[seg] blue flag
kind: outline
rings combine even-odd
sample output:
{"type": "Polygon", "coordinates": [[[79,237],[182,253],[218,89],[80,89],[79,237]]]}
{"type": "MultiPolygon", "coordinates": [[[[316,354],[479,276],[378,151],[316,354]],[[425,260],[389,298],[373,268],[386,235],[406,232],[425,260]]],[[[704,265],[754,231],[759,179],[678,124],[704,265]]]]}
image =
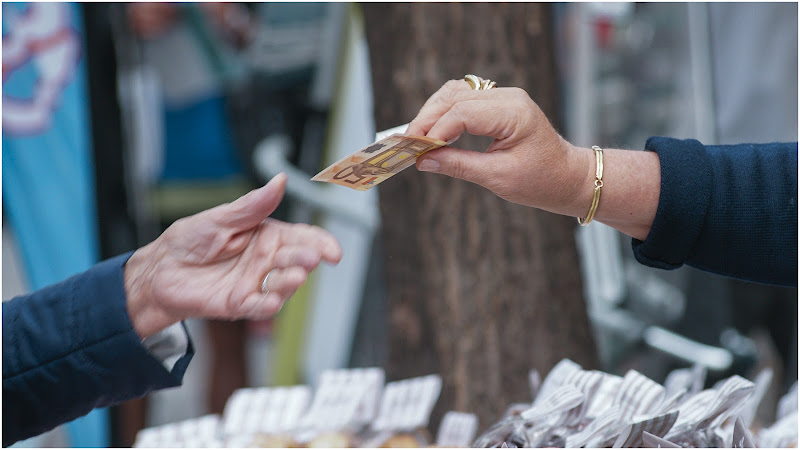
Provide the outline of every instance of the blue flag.
{"type": "MultiPolygon", "coordinates": [[[[83,28],[79,4],[70,3],[4,3],[2,7],[2,75],[2,181],[4,210],[16,233],[31,287],[37,289],[64,279],[93,265],[98,258],[93,157],[91,143],[83,28]]],[[[71,444],[76,447],[104,447],[109,445],[107,410],[94,411],[68,425],[71,444]]]]}

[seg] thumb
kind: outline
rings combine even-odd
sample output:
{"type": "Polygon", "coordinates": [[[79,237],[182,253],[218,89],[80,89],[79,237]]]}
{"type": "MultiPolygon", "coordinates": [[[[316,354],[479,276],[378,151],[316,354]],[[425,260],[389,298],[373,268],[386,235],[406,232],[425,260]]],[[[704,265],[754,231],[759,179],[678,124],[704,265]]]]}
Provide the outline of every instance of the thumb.
{"type": "Polygon", "coordinates": [[[497,181],[496,171],[497,162],[495,153],[485,153],[449,147],[443,147],[438,149],[430,151],[419,157],[416,163],[417,169],[421,171],[439,173],[478,184],[489,189],[497,181]]]}
{"type": "Polygon", "coordinates": [[[285,190],[287,179],[286,174],[282,173],[276,176],[264,186],[252,191],[230,203],[219,206],[213,209],[215,222],[221,226],[232,228],[241,231],[253,228],[273,213],[282,200],[285,190]]]}

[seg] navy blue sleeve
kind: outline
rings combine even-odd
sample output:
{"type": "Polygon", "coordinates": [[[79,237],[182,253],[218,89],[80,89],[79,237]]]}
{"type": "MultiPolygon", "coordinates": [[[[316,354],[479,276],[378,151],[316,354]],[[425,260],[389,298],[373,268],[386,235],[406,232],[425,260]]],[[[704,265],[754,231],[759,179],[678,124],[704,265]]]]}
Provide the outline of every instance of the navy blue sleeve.
{"type": "Polygon", "coordinates": [[[706,146],[695,140],[680,140],[655,136],[647,141],[646,150],[657,152],[661,166],[661,189],[659,203],[652,228],[644,241],[633,239],[632,245],[635,258],[644,265],[665,269],[673,269],[685,264],[702,270],[748,281],[797,287],[798,264],[797,245],[798,213],[797,208],[798,143],[743,144],[726,146],[706,146]]]}
{"type": "Polygon", "coordinates": [[[180,385],[184,372],[194,352],[190,342],[188,352],[169,371],[147,351],[133,328],[127,313],[124,286],[123,267],[132,253],[128,253],[100,263],[87,271],[56,284],[6,302],[2,305],[3,367],[3,409],[2,436],[3,446],[28,437],[37,435],[58,425],[86,414],[96,407],[107,406],[144,395],[153,390],[180,385]]]}

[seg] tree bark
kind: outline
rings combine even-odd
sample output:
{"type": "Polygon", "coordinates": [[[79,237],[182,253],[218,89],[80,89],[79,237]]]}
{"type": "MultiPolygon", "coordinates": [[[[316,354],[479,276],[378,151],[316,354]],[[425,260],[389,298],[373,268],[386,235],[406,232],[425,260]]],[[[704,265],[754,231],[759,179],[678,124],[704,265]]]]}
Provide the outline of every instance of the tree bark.
{"type": "MultiPolygon", "coordinates": [[[[390,310],[388,380],[394,380],[438,372],[443,377],[443,389],[430,424],[437,427],[443,414],[451,409],[478,414],[481,430],[495,422],[512,402],[531,402],[527,373],[534,367],[544,374],[562,358],[570,358],[588,369],[596,366],[595,347],[583,297],[579,263],[574,236],[576,220],[509,203],[477,185],[440,175],[423,173],[410,168],[379,187],[388,302],[390,310]]],[[[557,118],[557,91],[549,6],[540,4],[414,3],[370,3],[362,5],[371,60],[376,127],[381,130],[410,121],[430,95],[448,80],[471,73],[497,81],[499,86],[524,87],[550,119],[557,118]]],[[[486,142],[467,135],[454,145],[464,148],[485,148],[486,142]]]]}

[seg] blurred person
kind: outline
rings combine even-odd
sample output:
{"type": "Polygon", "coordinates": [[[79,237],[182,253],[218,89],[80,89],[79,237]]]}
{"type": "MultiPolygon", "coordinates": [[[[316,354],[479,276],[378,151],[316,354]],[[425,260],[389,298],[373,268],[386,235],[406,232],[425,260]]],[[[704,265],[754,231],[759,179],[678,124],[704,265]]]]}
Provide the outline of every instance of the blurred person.
{"type": "Polygon", "coordinates": [[[322,261],[337,263],[343,254],[334,236],[315,226],[285,223],[269,217],[283,197],[287,177],[281,173],[266,185],[234,201],[174,222],[160,237],[144,247],[97,264],[85,272],[3,304],[3,446],[33,436],[101,407],[141,396],[153,390],[179,385],[194,351],[182,321],[192,317],[227,319],[270,317],[279,311],[285,301],[304,283],[309,273],[322,261]]]}
{"type": "Polygon", "coordinates": [[[127,16],[130,29],[140,40],[143,51],[143,62],[156,71],[162,102],[156,106],[164,126],[162,161],[154,183],[224,181],[243,178],[245,162],[240,160],[231,129],[225,103],[226,84],[232,81],[229,67],[236,51],[234,44],[243,41],[249,33],[247,12],[242,5],[231,3],[180,4],[147,2],[127,4],[127,16]]]}
{"type": "Polygon", "coordinates": [[[706,146],[697,141],[655,137],[648,139],[644,151],[577,147],[563,139],[524,90],[517,88],[473,89],[473,83],[452,79],[428,99],[406,132],[450,141],[465,133],[495,138],[485,153],[465,150],[448,146],[426,153],[415,164],[420,171],[439,173],[479,184],[506,200],[560,214],[576,217],[583,226],[595,219],[631,236],[634,255],[641,264],[663,269],[674,269],[684,264],[706,271],[754,282],[790,286],[797,286],[797,143],[782,143],[706,146]]]}

